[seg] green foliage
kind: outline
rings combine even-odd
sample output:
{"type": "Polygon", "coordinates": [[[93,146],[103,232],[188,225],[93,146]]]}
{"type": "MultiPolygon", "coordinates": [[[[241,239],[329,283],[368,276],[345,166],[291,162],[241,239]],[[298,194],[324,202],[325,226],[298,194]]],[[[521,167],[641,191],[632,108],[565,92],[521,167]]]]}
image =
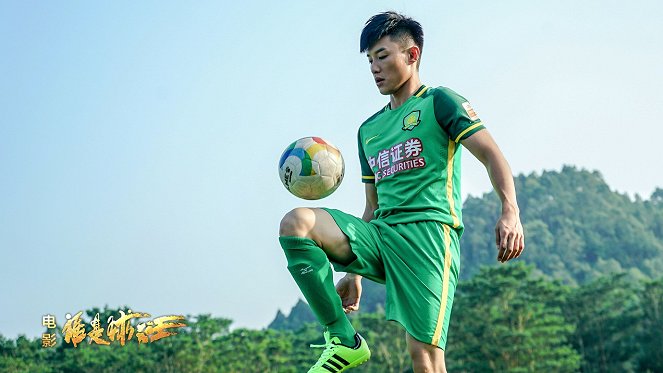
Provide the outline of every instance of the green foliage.
{"type": "Polygon", "coordinates": [[[293,347],[293,339],[291,335],[273,330],[260,331],[243,329],[238,329],[216,343],[215,349],[218,360],[218,366],[224,367],[224,372],[296,372],[296,369],[289,364],[293,347]]]}
{"type": "Polygon", "coordinates": [[[361,313],[353,319],[353,324],[366,340],[372,352],[372,356],[370,361],[356,369],[357,372],[375,373],[390,372],[403,372],[412,365],[407,349],[405,334],[401,326],[395,322],[386,320],[383,312],[377,312],[375,313],[361,313]]]}
{"type": "MultiPolygon", "coordinates": [[[[540,175],[521,175],[515,178],[521,215],[526,234],[526,251],[519,261],[535,264],[537,269],[549,277],[574,285],[588,282],[605,274],[626,271],[633,279],[656,278],[663,270],[663,190],[657,189],[647,202],[637,197],[634,202],[627,196],[611,191],[598,171],[591,172],[567,166],[560,172],[544,172],[540,175]]],[[[461,240],[463,271],[461,275],[464,280],[478,273],[480,266],[495,265],[494,225],[500,213],[500,202],[493,191],[480,198],[470,197],[464,202],[463,213],[465,232],[461,240]]]]}
{"type": "Polygon", "coordinates": [[[55,371],[47,363],[48,358],[53,355],[52,351],[48,351],[41,348],[41,341],[36,339],[31,341],[24,336],[20,336],[15,340],[8,340],[0,334],[0,371],[10,373],[27,372],[40,372],[45,373],[55,371]]]}
{"type": "MultiPolygon", "coordinates": [[[[446,354],[449,370],[457,372],[637,372],[662,372],[663,310],[663,279],[633,282],[624,274],[605,277],[576,288],[547,280],[532,268],[521,263],[483,269],[472,280],[461,282],[456,297],[446,354]]],[[[187,327],[178,329],[178,334],[152,343],[139,345],[133,340],[122,346],[116,343],[109,346],[101,346],[84,342],[75,347],[64,343],[60,335],[56,348],[42,348],[40,338],[32,340],[22,336],[12,340],[0,336],[0,372],[121,372],[262,373],[267,372],[284,373],[305,371],[315,362],[321,351],[308,346],[323,343],[321,328],[314,323],[306,323],[297,331],[267,329],[263,330],[231,329],[231,320],[205,315],[186,317],[187,327]]],[[[373,353],[372,360],[352,371],[359,373],[408,372],[411,364],[407,351],[403,329],[396,322],[386,321],[384,313],[380,310],[371,313],[361,312],[351,319],[356,328],[367,339],[373,353]]],[[[90,318],[98,312],[117,315],[117,310],[94,310],[87,311],[90,318]]]]}
{"type": "Polygon", "coordinates": [[[584,358],[582,366],[582,372],[622,372],[633,371],[633,364],[638,350],[631,347],[638,345],[638,332],[642,326],[639,322],[641,318],[638,293],[634,283],[628,280],[624,273],[601,278],[575,290],[570,296],[565,309],[568,320],[577,326],[572,340],[574,347],[584,358]]]}
{"type": "Polygon", "coordinates": [[[659,372],[663,372],[663,277],[655,281],[645,283],[641,293],[641,307],[642,313],[640,322],[641,324],[641,333],[638,339],[641,346],[638,362],[639,371],[659,372]]]}
{"type": "Polygon", "coordinates": [[[579,366],[580,357],[571,347],[568,340],[573,330],[573,325],[566,322],[562,310],[568,290],[557,283],[548,282],[532,275],[532,268],[519,264],[492,268],[485,268],[472,280],[462,285],[461,290],[457,295],[453,313],[454,320],[450,329],[447,353],[447,361],[450,371],[467,372],[491,371],[504,372],[538,372],[543,371],[566,372],[576,372],[579,366]]]}

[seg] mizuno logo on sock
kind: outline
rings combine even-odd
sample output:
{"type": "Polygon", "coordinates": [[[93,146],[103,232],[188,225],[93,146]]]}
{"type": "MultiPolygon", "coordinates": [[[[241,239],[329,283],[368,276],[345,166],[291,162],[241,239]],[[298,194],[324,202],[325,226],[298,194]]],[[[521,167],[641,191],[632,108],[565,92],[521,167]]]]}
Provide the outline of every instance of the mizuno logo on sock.
{"type": "Polygon", "coordinates": [[[307,267],[301,269],[300,271],[300,275],[304,275],[313,271],[313,268],[311,266],[307,266],[307,267]]]}

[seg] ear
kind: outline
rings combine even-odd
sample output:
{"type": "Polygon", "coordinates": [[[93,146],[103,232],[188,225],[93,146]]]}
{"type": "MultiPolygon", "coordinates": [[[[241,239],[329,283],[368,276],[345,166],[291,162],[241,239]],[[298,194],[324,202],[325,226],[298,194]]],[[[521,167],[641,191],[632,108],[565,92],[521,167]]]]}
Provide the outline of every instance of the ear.
{"type": "Polygon", "coordinates": [[[421,55],[421,51],[419,47],[415,45],[414,45],[408,49],[408,63],[411,64],[416,64],[419,60],[421,55]]]}

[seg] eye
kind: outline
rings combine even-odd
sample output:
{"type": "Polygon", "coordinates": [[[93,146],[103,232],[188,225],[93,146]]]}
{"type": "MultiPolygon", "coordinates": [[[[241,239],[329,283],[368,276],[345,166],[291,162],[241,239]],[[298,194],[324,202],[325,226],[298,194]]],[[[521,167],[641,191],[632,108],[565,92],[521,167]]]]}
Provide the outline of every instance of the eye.
{"type": "Polygon", "coordinates": [[[383,60],[388,57],[388,55],[384,55],[382,56],[378,56],[379,61],[380,60],[383,60]]]}

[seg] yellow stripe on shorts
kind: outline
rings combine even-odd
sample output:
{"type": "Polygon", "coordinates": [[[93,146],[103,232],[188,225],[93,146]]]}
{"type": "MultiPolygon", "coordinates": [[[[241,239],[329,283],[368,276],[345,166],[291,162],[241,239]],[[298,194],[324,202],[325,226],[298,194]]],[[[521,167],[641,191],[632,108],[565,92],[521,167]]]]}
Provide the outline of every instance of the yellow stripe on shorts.
{"type": "Polygon", "coordinates": [[[442,287],[442,291],[440,309],[438,314],[438,318],[435,330],[431,344],[436,346],[439,344],[446,314],[448,298],[450,269],[452,261],[450,246],[451,242],[450,231],[451,228],[446,224],[442,224],[444,232],[445,253],[444,254],[444,267],[442,287]]]}

